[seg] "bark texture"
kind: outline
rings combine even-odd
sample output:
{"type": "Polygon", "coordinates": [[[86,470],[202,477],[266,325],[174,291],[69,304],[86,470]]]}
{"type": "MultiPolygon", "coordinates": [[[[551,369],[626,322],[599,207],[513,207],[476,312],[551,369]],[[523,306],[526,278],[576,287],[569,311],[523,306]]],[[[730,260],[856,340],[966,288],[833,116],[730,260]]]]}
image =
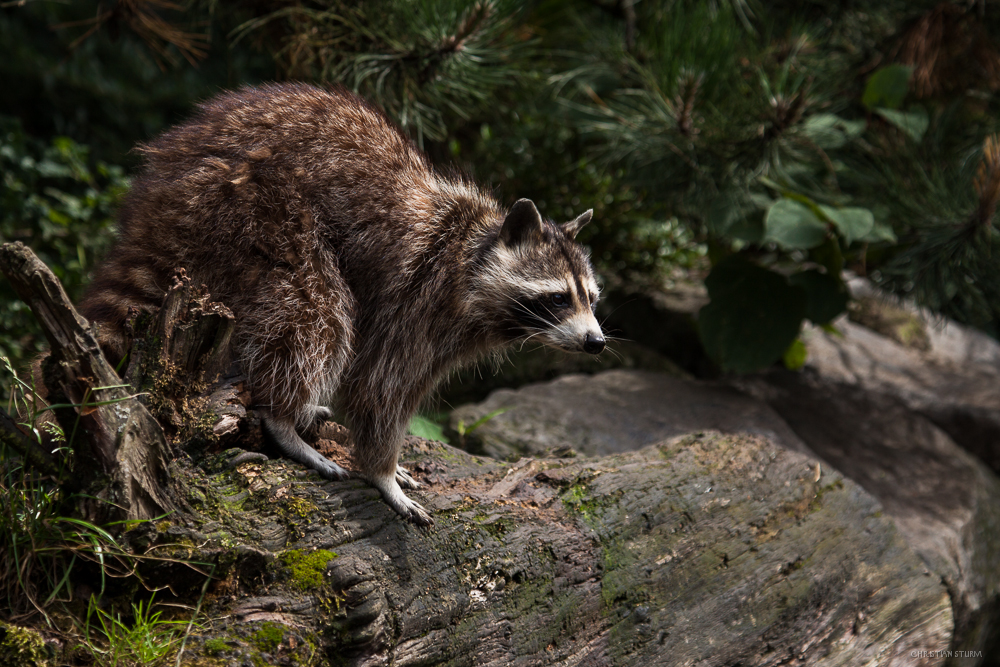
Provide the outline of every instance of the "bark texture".
{"type": "MultiPolygon", "coordinates": [[[[523,459],[514,465],[476,457],[439,443],[410,438],[405,463],[427,487],[418,497],[435,515],[436,527],[421,530],[399,520],[372,489],[359,482],[327,482],[284,461],[265,461],[234,450],[213,457],[207,477],[190,468],[192,495],[200,498],[192,527],[174,526],[151,537],[152,542],[177,540],[210,545],[198,554],[215,560],[218,569],[206,603],[208,616],[223,619],[188,644],[187,665],[209,656],[228,666],[255,655],[272,664],[433,665],[934,665],[940,658],[914,659],[913,652],[948,648],[953,620],[947,590],[918,560],[875,500],[834,471],[817,472],[816,463],[755,436],[707,433],[668,440],[636,452],[595,459],[523,459]]],[[[320,446],[335,453],[346,432],[331,425],[321,430],[320,446]]]]}
{"type": "Polygon", "coordinates": [[[73,307],[61,285],[49,269],[23,244],[16,242],[0,246],[0,268],[39,321],[50,345],[50,356],[46,363],[45,379],[51,403],[73,404],[56,412],[75,454],[74,473],[80,488],[94,489],[96,501],[83,513],[89,518],[104,522],[119,519],[149,519],[172,509],[173,505],[164,490],[169,452],[161,427],[140,402],[136,400],[101,353],[96,336],[89,324],[73,307]]]}

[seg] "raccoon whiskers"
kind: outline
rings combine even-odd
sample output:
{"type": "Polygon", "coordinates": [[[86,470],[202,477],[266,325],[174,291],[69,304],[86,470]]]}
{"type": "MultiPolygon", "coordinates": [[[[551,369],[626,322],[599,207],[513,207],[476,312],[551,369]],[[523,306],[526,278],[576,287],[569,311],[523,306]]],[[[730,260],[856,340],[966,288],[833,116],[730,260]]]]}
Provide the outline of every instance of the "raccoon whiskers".
{"type": "Polygon", "coordinates": [[[609,346],[606,346],[603,351],[610,353],[614,357],[620,362],[624,362],[624,357],[620,352],[609,346]]]}
{"type": "Polygon", "coordinates": [[[522,352],[525,344],[532,338],[540,335],[545,333],[545,330],[540,330],[535,333],[530,335],[522,339],[518,342],[520,343],[517,349],[518,352],[522,352]]]}

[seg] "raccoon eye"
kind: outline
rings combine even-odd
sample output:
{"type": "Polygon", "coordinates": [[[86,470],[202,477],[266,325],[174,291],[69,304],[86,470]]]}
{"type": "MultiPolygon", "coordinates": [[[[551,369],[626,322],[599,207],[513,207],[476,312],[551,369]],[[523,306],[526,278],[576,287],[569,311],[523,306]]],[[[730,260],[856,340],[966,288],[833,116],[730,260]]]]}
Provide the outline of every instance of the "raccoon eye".
{"type": "Polygon", "coordinates": [[[564,306],[568,304],[567,296],[561,293],[557,293],[552,295],[551,299],[553,304],[558,307],[564,306]]]}

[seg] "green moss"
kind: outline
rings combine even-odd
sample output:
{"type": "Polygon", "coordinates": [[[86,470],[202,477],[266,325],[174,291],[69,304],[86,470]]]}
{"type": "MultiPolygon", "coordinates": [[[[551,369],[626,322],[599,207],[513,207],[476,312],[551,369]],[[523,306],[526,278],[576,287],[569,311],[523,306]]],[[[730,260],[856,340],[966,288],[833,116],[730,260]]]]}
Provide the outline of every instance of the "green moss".
{"type": "Polygon", "coordinates": [[[252,641],[261,652],[274,653],[284,638],[285,632],[285,627],[279,624],[267,622],[263,624],[252,637],[252,641]]]}
{"type": "Polygon", "coordinates": [[[925,323],[916,315],[902,308],[875,298],[867,297],[852,302],[848,310],[850,319],[884,336],[891,338],[905,347],[925,351],[930,349],[930,342],[925,323]]]}
{"type": "Polygon", "coordinates": [[[43,638],[36,632],[26,628],[0,623],[0,664],[10,667],[45,667],[51,664],[43,638]]]}
{"type": "Polygon", "coordinates": [[[206,641],[204,645],[204,653],[210,656],[218,656],[229,650],[229,647],[226,641],[220,638],[214,638],[206,641]]]}
{"type": "Polygon", "coordinates": [[[327,563],[337,557],[337,553],[326,550],[317,550],[309,553],[298,550],[289,550],[280,555],[280,563],[290,571],[290,581],[297,588],[304,591],[313,590],[323,585],[325,581],[324,577],[327,563]]]}
{"type": "Polygon", "coordinates": [[[318,510],[317,506],[313,503],[301,498],[293,498],[287,500],[284,504],[284,508],[287,512],[300,518],[306,518],[312,513],[318,510]]]}
{"type": "Polygon", "coordinates": [[[598,498],[593,498],[586,484],[581,483],[569,487],[560,497],[567,511],[571,514],[579,516],[588,526],[596,527],[599,522],[597,515],[600,510],[609,504],[615,502],[615,496],[609,496],[598,498]]]}
{"type": "Polygon", "coordinates": [[[822,505],[823,496],[828,492],[842,490],[844,486],[842,479],[838,479],[830,484],[819,488],[816,492],[814,498],[810,501],[808,509],[811,512],[817,511],[822,505]]]}

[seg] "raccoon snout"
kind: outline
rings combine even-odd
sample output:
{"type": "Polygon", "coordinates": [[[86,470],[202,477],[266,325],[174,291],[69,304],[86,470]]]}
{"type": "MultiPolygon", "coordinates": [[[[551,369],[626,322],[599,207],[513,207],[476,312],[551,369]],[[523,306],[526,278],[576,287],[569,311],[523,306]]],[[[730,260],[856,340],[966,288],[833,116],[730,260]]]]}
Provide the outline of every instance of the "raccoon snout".
{"type": "Polygon", "coordinates": [[[595,335],[591,333],[587,333],[583,346],[584,351],[591,354],[598,354],[605,349],[606,342],[603,336],[600,334],[595,335]]]}

